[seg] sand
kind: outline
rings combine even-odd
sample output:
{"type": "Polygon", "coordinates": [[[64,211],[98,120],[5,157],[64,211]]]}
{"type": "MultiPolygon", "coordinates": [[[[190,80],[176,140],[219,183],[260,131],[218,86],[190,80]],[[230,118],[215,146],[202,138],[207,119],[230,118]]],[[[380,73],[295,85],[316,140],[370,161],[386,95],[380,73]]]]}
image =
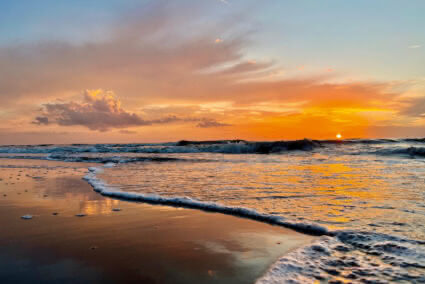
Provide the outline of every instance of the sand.
{"type": "Polygon", "coordinates": [[[88,165],[44,161],[0,160],[0,171],[0,283],[122,283],[126,282],[149,283],[253,283],[282,255],[311,241],[315,238],[280,227],[237,217],[188,209],[121,201],[103,197],[95,192],[82,178],[88,165]],[[31,219],[21,219],[26,215],[32,215],[31,219]]]}

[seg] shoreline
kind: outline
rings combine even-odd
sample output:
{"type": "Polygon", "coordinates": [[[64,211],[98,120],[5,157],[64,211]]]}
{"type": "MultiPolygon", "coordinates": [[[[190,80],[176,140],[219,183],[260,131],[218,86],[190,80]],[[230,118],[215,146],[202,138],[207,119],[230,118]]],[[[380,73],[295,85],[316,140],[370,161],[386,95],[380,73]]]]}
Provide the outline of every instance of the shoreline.
{"type": "MultiPolygon", "coordinates": [[[[266,272],[271,265],[283,255],[311,242],[316,238],[287,229],[239,217],[190,209],[121,201],[104,197],[97,193],[82,179],[85,165],[72,169],[72,164],[46,161],[32,161],[27,164],[48,165],[52,168],[17,168],[2,169],[0,184],[0,222],[5,225],[0,228],[0,280],[23,282],[38,280],[48,283],[56,281],[110,283],[136,281],[147,283],[252,283],[266,272]],[[21,216],[28,214],[34,217],[30,220],[22,220],[21,216]],[[51,169],[64,164],[70,168],[51,169]],[[83,217],[76,217],[77,214],[87,214],[83,217]],[[121,211],[112,211],[117,207],[121,211]]],[[[24,164],[21,159],[16,164],[24,164]]]]}

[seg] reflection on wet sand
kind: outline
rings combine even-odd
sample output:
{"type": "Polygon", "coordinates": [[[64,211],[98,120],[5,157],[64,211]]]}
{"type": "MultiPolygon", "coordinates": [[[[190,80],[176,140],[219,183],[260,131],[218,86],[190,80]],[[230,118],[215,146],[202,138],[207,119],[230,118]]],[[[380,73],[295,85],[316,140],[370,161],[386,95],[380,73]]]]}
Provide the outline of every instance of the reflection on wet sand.
{"type": "MultiPolygon", "coordinates": [[[[229,216],[185,209],[124,202],[105,198],[93,192],[90,186],[80,178],[87,169],[76,167],[72,168],[3,168],[0,174],[0,192],[7,195],[0,197],[0,282],[54,282],[91,283],[95,282],[110,283],[134,282],[153,283],[249,283],[261,276],[276,259],[286,252],[311,241],[312,237],[306,236],[278,227],[229,216]],[[24,214],[34,215],[32,220],[19,219],[24,214]],[[82,219],[74,216],[80,213],[88,215],[82,219]],[[118,212],[111,211],[118,207],[123,210],[118,212]]],[[[52,166],[58,164],[48,162],[52,166]]]]}
{"type": "MultiPolygon", "coordinates": [[[[38,203],[36,205],[58,211],[71,211],[75,210],[79,213],[89,215],[111,214],[112,209],[119,207],[120,200],[106,199],[92,191],[85,182],[78,177],[83,175],[87,168],[72,168],[67,165],[63,168],[58,165],[57,167],[45,168],[40,168],[28,167],[27,161],[15,161],[15,168],[2,168],[1,174],[3,183],[2,190],[8,197],[9,202],[14,201],[16,206],[27,206],[28,203],[38,203]],[[19,163],[25,168],[18,168],[19,163]]],[[[38,162],[30,161],[33,166],[38,162]]]]}

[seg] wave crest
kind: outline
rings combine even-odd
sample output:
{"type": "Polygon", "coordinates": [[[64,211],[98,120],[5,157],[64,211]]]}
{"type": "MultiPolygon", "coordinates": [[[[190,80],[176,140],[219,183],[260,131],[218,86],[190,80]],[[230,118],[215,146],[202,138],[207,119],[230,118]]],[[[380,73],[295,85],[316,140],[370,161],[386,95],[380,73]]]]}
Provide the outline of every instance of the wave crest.
{"type": "Polygon", "coordinates": [[[373,154],[384,155],[384,156],[397,155],[415,157],[425,157],[425,147],[415,147],[411,147],[387,149],[382,149],[372,152],[373,154]]]}

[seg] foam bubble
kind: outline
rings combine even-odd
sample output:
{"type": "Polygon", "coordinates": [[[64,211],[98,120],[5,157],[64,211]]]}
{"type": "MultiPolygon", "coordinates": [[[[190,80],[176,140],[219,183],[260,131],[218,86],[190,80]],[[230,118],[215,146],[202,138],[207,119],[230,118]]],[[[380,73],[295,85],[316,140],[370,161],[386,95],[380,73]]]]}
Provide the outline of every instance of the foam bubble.
{"type": "Polygon", "coordinates": [[[167,205],[182,207],[226,214],[247,218],[289,228],[301,232],[312,235],[325,235],[331,233],[324,227],[319,225],[306,222],[295,222],[287,220],[280,216],[260,213],[252,209],[241,207],[235,207],[223,205],[211,202],[205,202],[186,197],[165,197],[157,195],[148,195],[139,193],[125,192],[119,191],[119,189],[109,185],[95,175],[103,170],[101,167],[90,167],[88,173],[83,179],[87,181],[93,188],[97,192],[105,196],[125,200],[167,205]]]}
{"type": "Polygon", "coordinates": [[[424,283],[425,277],[422,270],[425,266],[425,249],[415,241],[379,234],[364,232],[340,232],[334,237],[325,236],[313,243],[298,249],[280,258],[257,282],[261,284],[270,283],[310,283],[338,281],[349,282],[376,283],[401,282],[424,283]]]}

